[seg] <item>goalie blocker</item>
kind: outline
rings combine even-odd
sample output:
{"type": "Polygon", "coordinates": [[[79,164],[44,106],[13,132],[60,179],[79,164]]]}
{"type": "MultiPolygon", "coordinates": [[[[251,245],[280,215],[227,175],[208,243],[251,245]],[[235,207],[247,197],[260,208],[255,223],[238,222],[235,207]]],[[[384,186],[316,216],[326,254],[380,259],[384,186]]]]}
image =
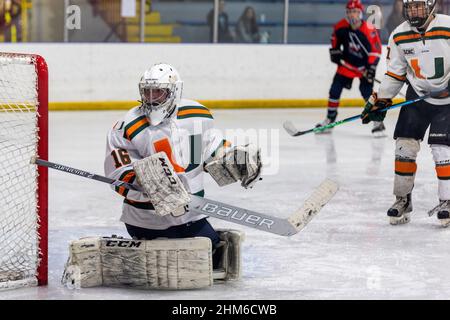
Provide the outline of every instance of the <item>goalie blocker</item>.
{"type": "Polygon", "coordinates": [[[214,280],[221,281],[238,280],[241,275],[241,246],[244,236],[242,232],[235,230],[218,230],[221,240],[217,250],[221,257],[220,267],[213,270],[212,257],[213,253],[210,239],[201,237],[178,239],[167,239],[145,240],[126,239],[114,236],[110,237],[90,237],[72,241],[69,247],[69,256],[62,278],[62,283],[69,288],[80,288],[102,286],[135,288],[140,289],[194,289],[212,286],[214,280]]]}
{"type": "Polygon", "coordinates": [[[185,207],[191,199],[182,182],[175,172],[165,152],[158,152],[158,153],[140,160],[133,162],[133,168],[137,177],[137,181],[142,187],[150,198],[155,210],[155,214],[162,216],[169,214],[176,216],[185,214],[185,207]]]}

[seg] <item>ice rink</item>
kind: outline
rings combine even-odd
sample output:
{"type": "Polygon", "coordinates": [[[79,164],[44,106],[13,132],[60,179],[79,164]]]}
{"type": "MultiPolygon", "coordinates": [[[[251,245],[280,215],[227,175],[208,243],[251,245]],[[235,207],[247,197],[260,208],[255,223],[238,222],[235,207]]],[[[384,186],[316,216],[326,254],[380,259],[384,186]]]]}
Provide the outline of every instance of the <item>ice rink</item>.
{"type": "MultiPolygon", "coordinates": [[[[284,110],[213,110],[218,129],[279,129],[279,169],[277,174],[266,175],[252,190],[244,190],[238,185],[220,188],[207,176],[205,196],[239,206],[284,217],[291,214],[323,179],[328,177],[340,183],[340,190],[306,228],[290,239],[213,219],[209,220],[214,226],[241,229],[247,234],[243,247],[243,278],[237,282],[217,284],[210,288],[191,291],[144,291],[127,289],[97,288],[70,290],[59,284],[67,256],[69,241],[85,236],[128,235],[120,220],[122,199],[105,184],[55,171],[49,171],[49,286],[40,288],[29,288],[0,292],[0,299],[259,299],[450,299],[449,247],[450,229],[441,228],[436,217],[428,217],[427,211],[437,205],[437,181],[429,146],[424,142],[418,158],[418,171],[413,198],[412,223],[401,226],[390,226],[386,217],[386,211],[394,200],[392,193],[394,156],[394,143],[392,134],[398,112],[392,111],[386,119],[388,138],[377,139],[371,138],[371,125],[364,126],[355,121],[335,128],[333,134],[317,136],[313,134],[292,138],[282,128],[283,121],[289,119],[302,129],[308,129],[325,116],[325,109],[288,109],[284,110]]],[[[49,157],[51,161],[103,175],[103,161],[107,131],[124,112],[50,112],[49,157]]],[[[339,119],[359,113],[361,109],[340,109],[339,119]]]]}

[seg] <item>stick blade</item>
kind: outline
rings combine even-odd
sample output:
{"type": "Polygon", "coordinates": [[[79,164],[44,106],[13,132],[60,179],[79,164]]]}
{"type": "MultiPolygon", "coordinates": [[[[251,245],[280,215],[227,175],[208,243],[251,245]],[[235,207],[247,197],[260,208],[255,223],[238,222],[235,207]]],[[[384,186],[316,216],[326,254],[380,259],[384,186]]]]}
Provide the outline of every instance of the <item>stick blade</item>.
{"type": "Polygon", "coordinates": [[[295,230],[295,233],[297,233],[303,229],[335,195],[339,188],[339,185],[335,182],[329,179],[325,179],[314,191],[305,201],[302,207],[297,210],[293,215],[288,218],[289,223],[292,225],[295,230]]]}
{"type": "Polygon", "coordinates": [[[294,124],[290,121],[285,121],[283,124],[283,126],[287,133],[292,136],[296,136],[300,135],[301,132],[297,130],[297,129],[294,124]]]}

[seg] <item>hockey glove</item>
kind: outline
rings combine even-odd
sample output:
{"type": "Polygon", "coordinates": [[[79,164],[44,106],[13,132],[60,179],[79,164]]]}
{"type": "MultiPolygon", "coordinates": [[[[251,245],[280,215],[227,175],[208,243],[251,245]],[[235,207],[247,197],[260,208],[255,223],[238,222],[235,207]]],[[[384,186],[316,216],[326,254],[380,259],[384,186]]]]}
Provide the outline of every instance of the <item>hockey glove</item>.
{"type": "Polygon", "coordinates": [[[190,202],[191,198],[179,177],[177,175],[165,152],[160,152],[143,159],[133,162],[133,168],[135,172],[137,181],[142,187],[150,199],[155,209],[155,214],[161,216],[171,214],[176,217],[185,213],[185,206],[190,202]]]}
{"type": "Polygon", "coordinates": [[[383,121],[386,115],[387,111],[377,112],[377,110],[386,108],[392,105],[392,99],[378,99],[376,93],[373,93],[371,97],[368,100],[361,115],[362,123],[365,124],[369,123],[371,121],[376,121],[380,122],[383,121]]]}
{"type": "Polygon", "coordinates": [[[372,84],[373,84],[376,74],[376,70],[377,66],[372,64],[368,67],[367,68],[365,72],[364,76],[369,83],[372,84]]]}
{"type": "Polygon", "coordinates": [[[330,59],[332,62],[337,64],[340,65],[340,62],[343,58],[343,54],[341,50],[336,48],[330,48],[330,59]]]}
{"type": "Polygon", "coordinates": [[[237,146],[227,150],[224,155],[220,155],[205,165],[205,169],[217,183],[220,186],[224,186],[233,183],[237,181],[241,181],[241,185],[245,188],[252,188],[255,183],[260,180],[262,165],[260,153],[260,149],[251,144],[243,146],[237,146]]]}

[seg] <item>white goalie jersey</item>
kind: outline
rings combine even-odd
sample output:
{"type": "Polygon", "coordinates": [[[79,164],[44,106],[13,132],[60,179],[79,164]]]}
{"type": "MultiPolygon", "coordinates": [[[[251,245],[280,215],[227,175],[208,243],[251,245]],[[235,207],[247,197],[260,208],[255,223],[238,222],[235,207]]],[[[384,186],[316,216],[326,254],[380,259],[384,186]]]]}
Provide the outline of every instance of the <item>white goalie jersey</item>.
{"type": "MultiPolygon", "coordinates": [[[[378,93],[378,98],[392,98],[397,95],[406,80],[410,83],[416,94],[420,96],[435,91],[439,91],[447,88],[450,78],[450,16],[437,14],[428,27],[424,34],[420,34],[417,29],[410,26],[408,22],[404,22],[395,29],[390,36],[387,55],[387,71],[378,93]]],[[[440,99],[436,99],[428,98],[426,102],[436,105],[450,105],[450,98],[440,99]]]]}
{"type": "MultiPolygon", "coordinates": [[[[147,118],[138,106],[127,112],[123,119],[119,120],[109,132],[107,138],[107,145],[104,166],[106,175],[111,178],[120,180],[130,183],[136,183],[136,177],[131,163],[159,152],[165,152],[175,171],[189,193],[194,195],[203,196],[204,162],[214,155],[217,150],[228,143],[223,138],[221,132],[214,128],[214,120],[208,109],[195,101],[182,99],[169,119],[156,126],[151,126],[147,118]]],[[[159,216],[154,213],[154,208],[148,197],[141,193],[123,188],[113,187],[124,199],[121,221],[125,223],[143,228],[161,230],[177,225],[183,224],[201,219],[206,216],[188,213],[177,217],[171,215],[159,216]]]]}

